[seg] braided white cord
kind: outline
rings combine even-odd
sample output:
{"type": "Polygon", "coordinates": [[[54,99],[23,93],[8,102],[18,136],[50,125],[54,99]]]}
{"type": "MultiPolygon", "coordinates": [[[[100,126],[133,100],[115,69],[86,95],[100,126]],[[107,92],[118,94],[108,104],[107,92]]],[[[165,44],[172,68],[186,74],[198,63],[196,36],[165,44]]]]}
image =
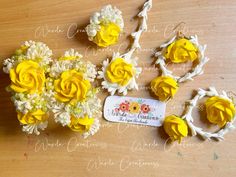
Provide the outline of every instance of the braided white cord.
{"type": "Polygon", "coordinates": [[[131,35],[133,39],[133,41],[132,45],[130,49],[127,53],[123,54],[122,57],[123,58],[127,60],[131,60],[130,59],[135,51],[140,48],[141,48],[141,45],[139,43],[140,38],[142,33],[146,31],[147,29],[147,23],[148,15],[147,17],[148,10],[149,12],[152,7],[152,0],[147,0],[149,1],[146,1],[143,7],[142,12],[141,10],[137,16],[141,18],[141,23],[138,30],[137,31],[132,33],[131,35]]]}

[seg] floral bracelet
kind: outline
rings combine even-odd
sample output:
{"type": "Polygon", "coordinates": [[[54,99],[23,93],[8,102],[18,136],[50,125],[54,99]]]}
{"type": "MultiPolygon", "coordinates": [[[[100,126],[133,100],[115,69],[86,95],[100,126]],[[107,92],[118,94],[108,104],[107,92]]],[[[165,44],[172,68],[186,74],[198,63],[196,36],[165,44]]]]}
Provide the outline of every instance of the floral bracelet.
{"type": "Polygon", "coordinates": [[[219,94],[214,87],[210,87],[209,90],[198,89],[197,94],[190,100],[186,102],[187,104],[186,109],[181,117],[174,115],[167,116],[164,120],[163,126],[165,131],[170,137],[172,141],[178,140],[179,142],[188,135],[188,129],[189,127],[192,133],[192,137],[198,134],[205,139],[212,140],[210,139],[222,140],[224,139],[224,135],[236,127],[233,124],[236,118],[236,112],[235,105],[232,99],[227,95],[225,91],[222,92],[222,94],[219,94]],[[192,112],[194,108],[197,104],[198,100],[206,96],[210,97],[205,101],[205,106],[207,119],[210,123],[218,125],[221,128],[217,131],[212,133],[205,131],[201,128],[193,124],[194,120],[192,116],[192,112]]]}

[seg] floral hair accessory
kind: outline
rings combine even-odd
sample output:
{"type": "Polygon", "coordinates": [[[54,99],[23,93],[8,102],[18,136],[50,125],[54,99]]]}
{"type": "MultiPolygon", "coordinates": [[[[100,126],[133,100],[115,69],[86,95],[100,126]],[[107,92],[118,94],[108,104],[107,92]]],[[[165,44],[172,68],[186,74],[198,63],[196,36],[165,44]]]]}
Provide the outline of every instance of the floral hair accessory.
{"type": "Polygon", "coordinates": [[[71,130],[79,132],[85,137],[95,134],[99,129],[100,124],[98,118],[101,113],[100,109],[101,105],[100,101],[96,95],[99,89],[93,87],[92,83],[96,77],[96,66],[89,62],[85,62],[81,60],[82,56],[77,52],[72,49],[65,52],[64,56],[60,57],[58,60],[53,62],[51,67],[50,76],[48,79],[47,86],[49,100],[49,106],[53,113],[55,121],[60,123],[63,126],[68,126],[71,130]]]}
{"type": "Polygon", "coordinates": [[[39,129],[44,130],[47,126],[48,113],[49,111],[47,107],[47,97],[45,93],[46,89],[45,85],[46,83],[46,77],[50,69],[50,64],[52,61],[52,52],[47,45],[41,42],[27,41],[20,48],[16,50],[15,54],[10,58],[4,60],[3,65],[3,70],[5,73],[9,73],[11,84],[7,87],[7,91],[12,92],[12,100],[16,108],[17,114],[18,119],[23,127],[22,130],[30,134],[34,133],[39,134],[39,129]]]}
{"type": "Polygon", "coordinates": [[[121,94],[126,95],[128,90],[130,90],[134,89],[138,90],[138,86],[136,82],[136,80],[139,76],[142,70],[140,67],[137,67],[137,58],[132,56],[135,51],[139,48],[141,48],[140,43],[139,45],[139,40],[142,33],[147,30],[147,12],[151,9],[152,5],[152,0],[148,0],[144,5],[142,11],[137,15],[142,19],[138,31],[135,32],[130,35],[134,38],[132,39],[134,39],[130,49],[127,53],[124,54],[114,53],[111,61],[109,61],[109,59],[104,60],[102,66],[102,71],[97,72],[99,73],[98,78],[103,79],[102,84],[102,88],[107,89],[110,94],[113,95],[117,92],[121,94]]]}
{"type": "Polygon", "coordinates": [[[181,35],[175,35],[169,42],[165,43],[160,46],[160,51],[156,52],[155,56],[157,57],[156,64],[158,64],[162,73],[162,76],[159,76],[151,82],[151,89],[158,98],[162,101],[166,101],[172,98],[177,92],[180,83],[190,80],[193,80],[193,77],[203,74],[203,66],[207,63],[209,59],[205,55],[206,45],[201,45],[199,44],[197,35],[188,37],[181,35]],[[166,62],[177,63],[183,63],[188,61],[193,62],[193,68],[183,76],[177,76],[173,75],[171,71],[166,68],[166,62]]]}
{"type": "Polygon", "coordinates": [[[105,47],[109,46],[118,42],[118,39],[120,34],[123,30],[124,26],[124,24],[121,11],[115,7],[114,8],[110,5],[106,5],[108,6],[103,7],[100,12],[96,12],[90,19],[90,24],[86,27],[86,31],[90,41],[92,41],[98,45],[100,47],[105,47]]]}
{"type": "Polygon", "coordinates": [[[198,93],[194,96],[192,100],[187,101],[187,105],[186,110],[182,118],[185,119],[188,125],[191,130],[193,136],[197,135],[198,134],[204,138],[207,139],[211,140],[212,139],[223,140],[226,133],[235,128],[233,124],[235,120],[235,112],[236,114],[235,105],[232,99],[227,95],[225,91],[222,91],[222,94],[219,94],[214,87],[210,87],[209,90],[198,89],[198,93]],[[220,128],[220,130],[213,133],[207,132],[202,129],[203,128],[198,127],[193,124],[194,121],[192,116],[192,112],[193,108],[197,105],[198,100],[204,97],[206,96],[211,97],[206,100],[205,104],[207,117],[208,121],[213,124],[217,124],[220,128]]]}

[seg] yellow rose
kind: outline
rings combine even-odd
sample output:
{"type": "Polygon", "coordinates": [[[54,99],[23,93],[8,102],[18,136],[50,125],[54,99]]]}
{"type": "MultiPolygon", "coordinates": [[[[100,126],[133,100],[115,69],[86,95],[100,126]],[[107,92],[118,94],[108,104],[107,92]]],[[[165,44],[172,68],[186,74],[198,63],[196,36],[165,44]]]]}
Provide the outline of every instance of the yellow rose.
{"type": "Polygon", "coordinates": [[[170,44],[167,48],[164,55],[167,60],[168,58],[171,62],[176,63],[181,63],[189,61],[189,60],[192,61],[196,60],[198,57],[198,50],[196,46],[191,42],[187,39],[183,38],[181,38],[170,44]]]}
{"type": "Polygon", "coordinates": [[[164,128],[165,132],[169,135],[172,141],[178,140],[179,142],[179,144],[184,136],[185,138],[188,134],[188,127],[185,121],[179,117],[178,117],[174,115],[169,115],[171,116],[166,117],[164,121],[164,128]]]}
{"type": "Polygon", "coordinates": [[[208,98],[205,103],[206,106],[207,118],[211,123],[216,124],[220,127],[223,127],[226,123],[231,121],[234,118],[235,114],[235,109],[234,104],[230,101],[226,99],[217,96],[213,96],[213,97],[208,98]]]}
{"type": "Polygon", "coordinates": [[[105,74],[108,81],[112,83],[117,83],[119,85],[123,86],[127,85],[130,80],[134,75],[134,72],[132,64],[128,64],[125,60],[121,58],[116,58],[118,59],[113,60],[109,65],[106,70],[106,72],[105,74]]]}
{"type": "Polygon", "coordinates": [[[101,27],[99,31],[97,33],[93,40],[98,46],[102,47],[106,47],[113,44],[117,43],[120,32],[121,31],[119,26],[114,23],[101,23],[100,26],[101,27]]]}
{"type": "Polygon", "coordinates": [[[151,89],[154,93],[159,99],[161,101],[165,101],[173,97],[176,93],[178,89],[178,84],[175,79],[171,78],[173,77],[165,76],[160,76],[151,81],[151,89]]]}
{"type": "Polygon", "coordinates": [[[31,94],[36,93],[41,93],[43,89],[45,82],[45,75],[43,70],[39,65],[39,64],[33,61],[29,60],[25,60],[17,65],[16,68],[11,69],[10,72],[10,76],[11,82],[10,87],[13,91],[22,93],[23,92],[31,94]]]}
{"type": "Polygon", "coordinates": [[[17,113],[18,121],[19,119],[20,123],[25,124],[23,125],[30,124],[37,124],[43,122],[47,120],[47,115],[44,111],[40,110],[36,110],[36,111],[25,113],[27,114],[24,114],[20,112],[17,113]]]}
{"type": "Polygon", "coordinates": [[[86,116],[81,118],[77,118],[73,116],[71,116],[71,122],[68,126],[71,130],[76,131],[82,133],[89,131],[91,126],[94,122],[94,118],[89,118],[86,114],[86,116]]]}
{"type": "Polygon", "coordinates": [[[83,76],[83,74],[75,70],[67,70],[69,71],[64,71],[59,78],[54,81],[54,86],[56,93],[55,98],[62,102],[69,102],[72,104],[76,103],[78,101],[83,101],[86,97],[87,93],[91,87],[91,85],[89,81],[84,79],[83,76]]]}
{"type": "Polygon", "coordinates": [[[131,113],[139,113],[140,109],[140,107],[139,103],[135,102],[132,102],[129,107],[130,114],[131,113]]]}

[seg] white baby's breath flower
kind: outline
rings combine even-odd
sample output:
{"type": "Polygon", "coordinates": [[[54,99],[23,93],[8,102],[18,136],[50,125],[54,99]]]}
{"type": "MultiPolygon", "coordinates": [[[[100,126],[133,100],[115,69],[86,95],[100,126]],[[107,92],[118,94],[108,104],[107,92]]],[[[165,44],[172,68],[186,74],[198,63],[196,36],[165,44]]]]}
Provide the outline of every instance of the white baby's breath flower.
{"type": "Polygon", "coordinates": [[[14,60],[10,58],[8,58],[4,60],[3,63],[3,71],[8,74],[9,74],[11,68],[12,69],[14,65],[14,60]]]}
{"type": "Polygon", "coordinates": [[[44,121],[46,122],[42,122],[38,124],[33,124],[23,125],[22,130],[22,131],[28,133],[26,134],[31,134],[36,133],[34,134],[38,135],[40,134],[39,130],[44,130],[46,127],[47,129],[48,121],[44,121]]]}
{"type": "Polygon", "coordinates": [[[51,60],[52,54],[52,50],[50,50],[48,46],[44,43],[41,42],[27,41],[23,44],[28,47],[26,54],[26,57],[29,59],[36,60],[34,59],[39,59],[39,58],[43,60],[44,64],[49,64],[49,63],[51,60]]]}
{"type": "Polygon", "coordinates": [[[64,55],[66,57],[76,57],[74,58],[79,59],[83,57],[82,55],[73,49],[69,49],[71,50],[66,51],[64,55]]]}

